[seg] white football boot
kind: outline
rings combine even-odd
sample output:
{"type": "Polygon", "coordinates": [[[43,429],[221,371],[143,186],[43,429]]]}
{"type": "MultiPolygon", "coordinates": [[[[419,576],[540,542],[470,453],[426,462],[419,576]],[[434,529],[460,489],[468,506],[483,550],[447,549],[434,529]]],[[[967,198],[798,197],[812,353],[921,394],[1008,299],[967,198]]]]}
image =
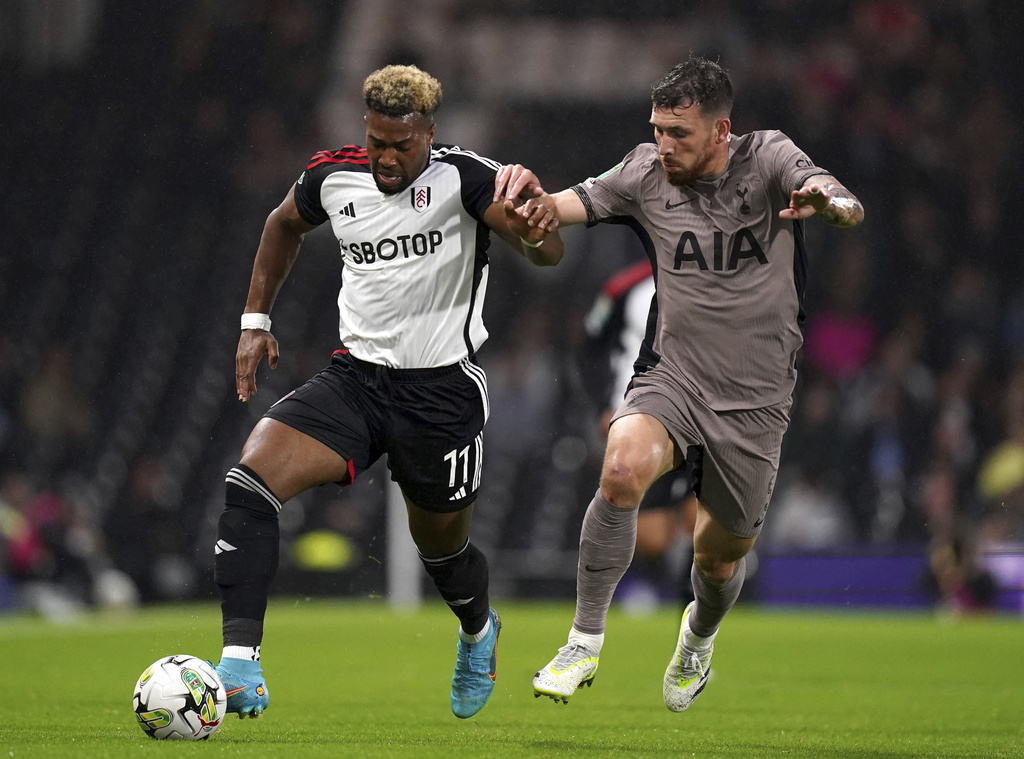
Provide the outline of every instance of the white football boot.
{"type": "Polygon", "coordinates": [[[684,631],[687,631],[687,621],[695,602],[691,602],[686,608],[683,615],[676,649],[664,675],[663,686],[663,696],[666,706],[672,711],[681,712],[690,707],[704,689],[710,673],[710,665],[713,653],[713,640],[715,635],[711,636],[706,647],[698,649],[689,648],[684,642],[684,631]]]}
{"type": "Polygon", "coordinates": [[[557,702],[568,703],[569,699],[576,690],[584,685],[591,686],[597,671],[599,660],[599,651],[587,646],[584,642],[574,639],[570,636],[569,642],[558,650],[558,654],[533,677],[534,697],[547,696],[557,702]]]}

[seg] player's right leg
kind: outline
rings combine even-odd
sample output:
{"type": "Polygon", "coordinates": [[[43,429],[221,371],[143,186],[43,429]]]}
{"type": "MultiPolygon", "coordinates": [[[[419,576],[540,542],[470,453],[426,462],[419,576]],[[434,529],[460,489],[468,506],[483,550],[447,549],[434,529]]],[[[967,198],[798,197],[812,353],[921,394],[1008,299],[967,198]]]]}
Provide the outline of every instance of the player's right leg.
{"type": "Polygon", "coordinates": [[[578,568],[576,613],[567,644],[561,648],[553,659],[536,673],[533,682],[535,696],[547,696],[565,704],[578,687],[591,684],[597,671],[608,612],[616,587],[631,563],[635,547],[638,506],[649,486],[682,460],[662,423],[648,414],[629,414],[614,421],[610,429],[599,489],[587,510],[581,532],[578,568]]]}
{"type": "Polygon", "coordinates": [[[258,717],[269,705],[269,695],[260,664],[260,647],[269,587],[277,567],[279,551],[279,533],[278,514],[282,504],[256,472],[241,463],[227,472],[225,489],[225,507],[218,524],[218,537],[215,547],[215,579],[221,591],[222,601],[224,649],[217,670],[227,692],[227,710],[242,717],[258,717]]]}
{"type": "Polygon", "coordinates": [[[223,624],[223,651],[217,670],[227,691],[227,711],[246,717],[256,718],[269,706],[269,695],[260,660],[263,626],[270,586],[277,568],[279,551],[278,512],[288,499],[317,484],[344,480],[349,474],[348,464],[339,454],[313,438],[275,419],[264,418],[257,425],[245,445],[240,463],[230,470],[226,478],[225,508],[218,523],[218,538],[215,549],[215,580],[221,591],[223,624]]]}

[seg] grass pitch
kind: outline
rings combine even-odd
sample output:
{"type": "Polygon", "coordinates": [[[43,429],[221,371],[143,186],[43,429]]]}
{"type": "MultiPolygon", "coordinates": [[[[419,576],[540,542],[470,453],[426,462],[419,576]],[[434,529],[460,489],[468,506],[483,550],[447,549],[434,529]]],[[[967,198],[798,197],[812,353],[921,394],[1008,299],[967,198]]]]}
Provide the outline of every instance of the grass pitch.
{"type": "Polygon", "coordinates": [[[55,757],[417,757],[804,757],[847,759],[874,757],[1024,757],[1024,622],[1014,618],[945,620],[923,615],[776,611],[740,606],[731,613],[717,639],[712,679],[697,704],[684,714],[669,713],[661,700],[661,679],[677,634],[678,609],[665,609],[645,618],[631,618],[613,609],[596,684],[577,693],[567,706],[532,697],[531,678],[563,642],[573,613],[570,604],[496,603],[503,620],[496,691],[485,709],[469,721],[454,718],[448,705],[457,624],[446,608],[432,600],[419,612],[398,615],[381,602],[278,601],[268,613],[264,658],[272,707],[257,721],[228,718],[211,740],[195,744],[152,741],[138,727],[131,709],[131,688],[144,667],[165,654],[189,653],[215,660],[219,655],[219,609],[213,604],[150,608],[128,617],[92,616],[80,622],[60,626],[25,617],[0,618],[0,757],[51,759],[55,757]]]}

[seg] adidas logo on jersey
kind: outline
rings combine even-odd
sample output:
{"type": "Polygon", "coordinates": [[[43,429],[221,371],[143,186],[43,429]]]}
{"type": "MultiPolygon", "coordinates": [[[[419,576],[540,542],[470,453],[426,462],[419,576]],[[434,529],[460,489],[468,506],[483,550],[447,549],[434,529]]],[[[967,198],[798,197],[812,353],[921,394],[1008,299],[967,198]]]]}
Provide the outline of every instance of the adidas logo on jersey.
{"type": "Polygon", "coordinates": [[[340,210],[339,214],[353,218],[357,217],[356,216],[353,202],[350,202],[340,210]]]}

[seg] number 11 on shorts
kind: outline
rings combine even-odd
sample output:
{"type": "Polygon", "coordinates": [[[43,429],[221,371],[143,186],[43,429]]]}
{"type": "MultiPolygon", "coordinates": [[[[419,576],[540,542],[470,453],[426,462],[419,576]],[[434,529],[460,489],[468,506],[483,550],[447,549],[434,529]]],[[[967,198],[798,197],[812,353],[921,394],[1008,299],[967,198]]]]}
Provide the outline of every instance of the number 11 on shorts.
{"type": "Polygon", "coordinates": [[[449,452],[444,456],[444,460],[449,464],[449,488],[463,488],[468,486],[475,491],[479,486],[482,463],[482,432],[475,440],[473,444],[460,449],[455,449],[449,452]]]}
{"type": "Polygon", "coordinates": [[[444,456],[444,460],[449,462],[450,466],[450,470],[449,487],[455,488],[457,475],[459,469],[458,462],[461,458],[462,466],[462,477],[461,484],[465,484],[468,479],[469,463],[469,453],[470,447],[467,446],[460,451],[454,449],[444,456]]]}

